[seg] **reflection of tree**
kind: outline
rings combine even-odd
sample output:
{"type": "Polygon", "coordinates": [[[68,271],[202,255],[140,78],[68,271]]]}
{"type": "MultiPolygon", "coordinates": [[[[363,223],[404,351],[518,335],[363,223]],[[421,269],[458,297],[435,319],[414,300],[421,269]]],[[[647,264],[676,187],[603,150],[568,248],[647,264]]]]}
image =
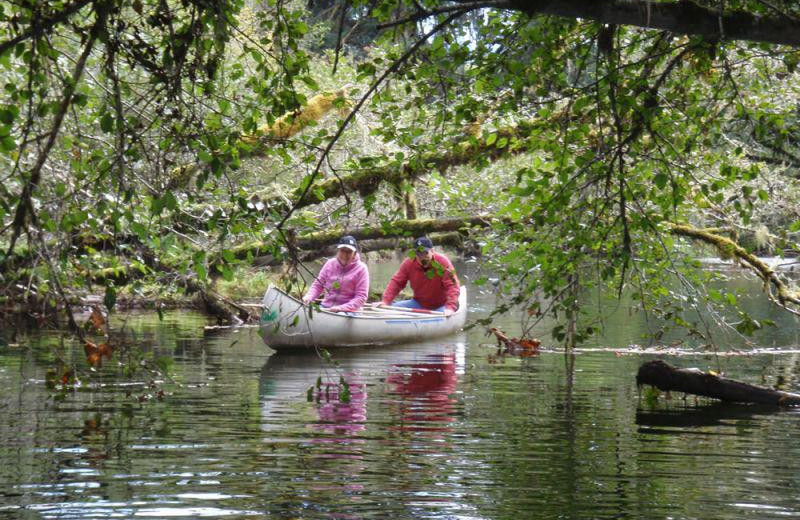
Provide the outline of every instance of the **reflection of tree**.
{"type": "Polygon", "coordinates": [[[447,427],[423,425],[430,422],[447,423],[454,421],[454,401],[450,396],[455,390],[457,382],[455,358],[455,352],[425,356],[430,362],[394,365],[394,372],[387,377],[387,381],[392,387],[390,394],[399,396],[401,429],[413,431],[449,431],[447,427]]]}

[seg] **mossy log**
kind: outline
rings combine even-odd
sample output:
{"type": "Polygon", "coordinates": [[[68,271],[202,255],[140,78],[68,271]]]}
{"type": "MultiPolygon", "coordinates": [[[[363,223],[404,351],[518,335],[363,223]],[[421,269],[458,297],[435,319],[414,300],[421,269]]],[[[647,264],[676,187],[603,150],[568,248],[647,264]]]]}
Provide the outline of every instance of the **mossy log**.
{"type": "Polygon", "coordinates": [[[468,229],[474,227],[484,228],[490,226],[495,219],[489,215],[480,215],[472,217],[459,217],[435,219],[396,220],[389,225],[369,226],[350,230],[339,228],[334,228],[324,231],[302,235],[297,239],[297,246],[303,249],[313,249],[333,243],[345,234],[351,235],[360,240],[392,237],[396,238],[415,237],[435,232],[450,232],[468,229]]]}
{"type": "MultiPolygon", "coordinates": [[[[376,240],[372,243],[360,243],[361,251],[382,250],[408,246],[404,244],[398,246],[397,239],[412,241],[415,236],[436,233],[457,233],[447,238],[447,245],[455,245],[458,233],[465,233],[471,228],[486,228],[498,220],[490,215],[479,215],[472,217],[406,220],[397,220],[386,226],[369,226],[353,229],[334,228],[324,231],[302,235],[292,240],[293,246],[300,251],[299,260],[305,261],[323,256],[328,253],[324,248],[334,245],[342,235],[349,234],[360,240],[376,240]]],[[[232,251],[238,259],[271,255],[270,251],[266,244],[259,242],[240,246],[232,251]]],[[[439,235],[434,243],[443,246],[443,235],[439,235]]],[[[274,260],[262,261],[262,265],[273,265],[274,260]]],[[[211,260],[213,265],[218,260],[211,260]]]]}
{"type": "MultiPolygon", "coordinates": [[[[410,237],[404,238],[388,238],[364,240],[359,242],[359,250],[362,254],[375,251],[406,250],[411,248],[414,239],[410,237]]],[[[460,249],[464,249],[466,243],[464,235],[458,232],[429,234],[432,240],[438,248],[445,246],[460,249]]],[[[301,251],[297,259],[302,262],[309,262],[320,258],[333,257],[336,253],[336,243],[332,242],[315,250],[301,251]]],[[[253,264],[257,266],[277,266],[282,264],[287,260],[283,258],[277,258],[271,255],[265,255],[254,258],[253,264]]]]}
{"type": "MultiPolygon", "coordinates": [[[[317,180],[312,188],[303,197],[304,188],[297,188],[288,195],[253,196],[251,201],[261,214],[274,216],[284,214],[292,208],[297,209],[315,205],[338,197],[357,193],[362,197],[373,195],[385,182],[401,188],[435,171],[445,176],[450,168],[463,165],[485,165],[505,156],[515,155],[529,151],[530,135],[537,135],[536,129],[551,122],[565,120],[571,117],[567,111],[558,111],[547,120],[520,122],[513,126],[502,127],[482,134],[479,127],[465,129],[465,134],[439,146],[436,150],[412,157],[400,164],[387,160],[384,155],[361,158],[357,165],[348,166],[353,174],[326,178],[317,180]]],[[[408,192],[407,216],[413,216],[417,210],[413,198],[413,192],[408,192]]],[[[197,228],[202,228],[202,221],[188,223],[197,228]]],[[[192,213],[201,213],[207,208],[199,207],[192,213]]]]}
{"type": "Polygon", "coordinates": [[[653,386],[663,391],[672,391],[713,398],[728,402],[747,403],[781,406],[800,406],[800,395],[748,384],[722,377],[713,373],[703,372],[697,369],[680,369],[660,360],[654,360],[646,363],[640,367],[636,377],[637,386],[648,385],[653,386]]]}
{"type": "MultiPolygon", "coordinates": [[[[384,156],[362,158],[359,162],[362,166],[353,174],[321,180],[315,184],[305,197],[301,198],[304,190],[297,188],[290,197],[293,206],[297,209],[317,204],[347,194],[358,193],[362,198],[375,193],[384,182],[400,186],[435,171],[444,175],[450,167],[471,164],[487,164],[503,156],[522,153],[528,150],[527,140],[534,127],[534,123],[521,123],[513,127],[500,128],[485,136],[460,137],[449,143],[443,143],[436,151],[424,153],[419,156],[413,157],[399,165],[392,162],[387,162],[384,156]]],[[[282,213],[288,210],[290,206],[281,195],[260,200],[266,211],[282,213]]]]}
{"type": "MultiPolygon", "coordinates": [[[[319,121],[334,108],[344,109],[349,107],[350,102],[346,97],[345,89],[341,89],[334,92],[321,93],[308,100],[307,104],[297,110],[284,115],[275,120],[273,124],[265,124],[258,128],[254,134],[241,136],[237,144],[240,157],[256,156],[263,155],[267,148],[266,143],[271,140],[284,140],[298,133],[310,125],[319,121]]],[[[187,185],[198,171],[204,167],[201,163],[192,163],[175,167],[170,174],[169,187],[173,188],[187,185]]]]}
{"type": "Polygon", "coordinates": [[[194,293],[198,294],[206,311],[213,316],[222,324],[237,324],[246,323],[257,318],[248,309],[220,295],[194,280],[190,278],[186,278],[181,282],[186,288],[188,293],[194,293]]]}

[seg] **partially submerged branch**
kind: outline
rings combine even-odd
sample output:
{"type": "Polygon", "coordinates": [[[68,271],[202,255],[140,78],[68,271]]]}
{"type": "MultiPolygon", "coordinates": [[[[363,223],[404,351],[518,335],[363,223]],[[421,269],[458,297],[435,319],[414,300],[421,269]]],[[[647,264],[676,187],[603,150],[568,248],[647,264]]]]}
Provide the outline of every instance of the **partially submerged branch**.
{"type": "Polygon", "coordinates": [[[680,369],[660,360],[655,360],[644,364],[640,367],[636,377],[637,385],[648,385],[653,386],[663,391],[674,391],[713,398],[731,402],[765,404],[781,406],[800,406],[800,395],[756,386],[725,378],[710,372],[703,372],[698,369],[680,369]]]}

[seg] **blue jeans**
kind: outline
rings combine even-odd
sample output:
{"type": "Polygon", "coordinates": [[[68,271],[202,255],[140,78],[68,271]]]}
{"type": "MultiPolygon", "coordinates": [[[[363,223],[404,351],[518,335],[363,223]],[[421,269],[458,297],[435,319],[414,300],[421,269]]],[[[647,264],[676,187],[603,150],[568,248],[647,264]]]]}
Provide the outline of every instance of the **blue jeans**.
{"type": "Polygon", "coordinates": [[[428,309],[424,307],[415,299],[408,299],[410,300],[395,301],[391,304],[392,306],[399,307],[415,309],[423,309],[437,311],[442,313],[445,309],[445,305],[435,309],[428,309]]]}

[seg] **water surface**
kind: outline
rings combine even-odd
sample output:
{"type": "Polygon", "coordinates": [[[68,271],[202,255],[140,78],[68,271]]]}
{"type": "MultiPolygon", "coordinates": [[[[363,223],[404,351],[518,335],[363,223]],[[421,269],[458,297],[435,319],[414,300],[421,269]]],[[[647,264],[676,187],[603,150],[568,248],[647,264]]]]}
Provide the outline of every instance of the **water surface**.
{"type": "MultiPolygon", "coordinates": [[[[645,319],[617,317],[594,345],[620,348],[620,352],[583,352],[571,359],[555,349],[530,358],[498,357],[496,346],[478,328],[440,341],[411,345],[334,352],[335,365],[312,352],[294,355],[268,351],[254,329],[203,331],[207,319],[192,313],[168,313],[162,322],[154,314],[130,317],[125,337],[173,363],[171,380],[162,383],[121,376],[111,364],[88,379],[91,384],[59,401],[43,383],[59,338],[54,332],[33,333],[0,343],[0,518],[433,518],[437,519],[574,518],[778,518],[800,516],[800,413],[713,403],[677,395],[651,402],[634,386],[637,366],[655,356],[626,354],[624,348],[640,339],[645,319]],[[346,381],[351,398],[342,403],[340,381],[346,381]],[[166,391],[163,401],[153,397],[157,387],[166,391]]],[[[800,392],[797,353],[725,357],[701,353],[663,358],[681,366],[721,369],[730,377],[800,392]]],[[[782,318],[781,327],[762,344],[796,350],[794,321],[782,318]]],[[[491,307],[493,296],[471,288],[470,313],[477,317],[491,307]]],[[[66,342],[63,353],[80,365],[84,353],[66,342]]],[[[497,321],[506,330],[519,330],[518,316],[497,321]]]]}

